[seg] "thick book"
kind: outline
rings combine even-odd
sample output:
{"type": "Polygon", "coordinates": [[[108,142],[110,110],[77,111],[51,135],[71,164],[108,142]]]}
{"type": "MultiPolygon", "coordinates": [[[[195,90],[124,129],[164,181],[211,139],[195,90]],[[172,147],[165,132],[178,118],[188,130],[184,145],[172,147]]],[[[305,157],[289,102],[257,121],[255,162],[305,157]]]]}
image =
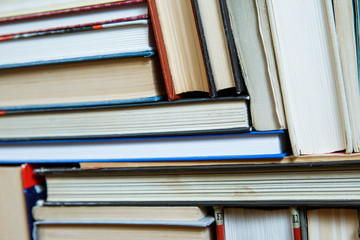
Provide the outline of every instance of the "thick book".
{"type": "Polygon", "coordinates": [[[1,178],[0,185],[0,230],[2,239],[13,239],[30,240],[30,235],[28,225],[26,197],[24,191],[22,177],[22,170],[20,166],[14,166],[0,166],[0,174],[1,178]]]}
{"type": "MultiPolygon", "coordinates": [[[[234,73],[233,68],[233,63],[228,51],[228,44],[224,28],[222,16],[220,10],[220,5],[218,0],[205,1],[203,0],[193,0],[193,6],[198,29],[208,77],[211,92],[211,96],[215,97],[225,91],[235,92],[235,86],[238,81],[237,77],[234,73]]],[[[242,88],[238,93],[242,93],[246,90],[242,88]]],[[[234,63],[238,65],[238,62],[234,63]]]]}
{"type": "Polygon", "coordinates": [[[46,175],[48,195],[45,204],[50,206],[63,205],[96,204],[142,205],[183,205],[232,206],[239,205],[251,207],[287,207],[296,205],[307,206],[358,206],[360,189],[358,175],[360,171],[359,167],[338,167],[320,166],[296,167],[290,166],[262,167],[256,164],[251,167],[235,166],[198,167],[188,168],[175,167],[171,168],[129,169],[125,168],[111,169],[101,169],[85,170],[73,168],[60,169],[48,168],[37,169],[37,173],[46,175]]]}
{"type": "Polygon", "coordinates": [[[45,109],[71,107],[109,105],[142,102],[149,102],[161,100],[166,98],[165,90],[158,58],[155,52],[150,51],[148,52],[136,52],[128,54],[120,54],[117,58],[93,60],[94,61],[81,61],[69,63],[50,64],[46,65],[27,67],[3,69],[0,70],[2,81],[0,88],[0,110],[3,115],[15,110],[29,111],[35,109],[45,109]]]}
{"type": "Polygon", "coordinates": [[[209,85],[207,77],[205,65],[203,57],[191,0],[177,0],[173,1],[161,0],[148,0],[150,14],[157,47],[159,54],[167,92],[169,100],[179,99],[181,95],[186,93],[191,94],[209,95],[209,85]]]}
{"type": "Polygon", "coordinates": [[[13,1],[7,1],[1,4],[0,17],[0,21],[3,20],[7,21],[12,20],[22,19],[31,16],[35,17],[44,15],[44,13],[50,12],[67,11],[67,9],[71,9],[86,8],[90,6],[104,4],[111,4],[115,2],[121,2],[126,0],[90,0],[86,1],[78,0],[65,0],[55,0],[50,2],[45,0],[36,0],[32,1],[24,0],[17,0],[13,1]]]}
{"type": "Polygon", "coordinates": [[[210,217],[206,217],[196,221],[148,221],[141,223],[133,220],[123,221],[104,221],[80,222],[69,222],[45,221],[35,222],[35,227],[33,235],[34,240],[59,240],[63,239],[80,240],[84,239],[92,240],[96,240],[100,238],[106,240],[119,239],[128,240],[137,239],[164,240],[180,238],[183,239],[206,240],[215,240],[213,228],[211,225],[214,219],[210,217]]]}
{"type": "Polygon", "coordinates": [[[220,0],[224,22],[224,26],[228,33],[229,52],[237,60],[241,67],[245,84],[249,95],[251,99],[251,112],[253,127],[259,131],[281,129],[285,129],[286,127],[283,104],[274,52],[265,1],[263,0],[254,1],[250,0],[239,1],[235,0],[220,0]]]}
{"type": "Polygon", "coordinates": [[[357,48],[360,48],[356,44],[356,37],[355,24],[356,20],[354,15],[355,7],[352,0],[343,1],[335,0],[333,3],[337,40],[339,44],[340,59],[341,61],[341,67],[345,89],[347,106],[349,114],[350,122],[353,152],[360,152],[360,108],[358,107],[360,104],[360,92],[358,76],[357,59],[357,48]]]}
{"type": "Polygon", "coordinates": [[[359,239],[359,221],[358,210],[354,208],[323,208],[321,209],[308,209],[306,215],[307,215],[308,235],[308,240],[317,239],[342,240],[352,240],[359,239]]]}
{"type": "Polygon", "coordinates": [[[255,132],[232,134],[202,135],[193,135],[143,138],[102,139],[76,140],[19,141],[7,142],[1,142],[0,147],[2,154],[0,157],[0,163],[60,163],[97,162],[101,161],[108,162],[115,162],[122,161],[126,162],[139,161],[171,161],[192,160],[197,161],[204,160],[271,158],[280,158],[289,154],[288,149],[288,139],[286,133],[282,131],[276,131],[272,132],[255,132]]]}
{"type": "MultiPolygon", "coordinates": [[[[57,108],[32,107],[34,108],[6,109],[0,117],[0,140],[5,141],[22,140],[67,139],[125,137],[166,136],[218,133],[236,133],[249,131],[251,127],[248,112],[248,99],[244,97],[229,97],[216,100],[207,99],[190,99],[172,102],[164,101],[137,103],[131,102],[127,104],[114,104],[114,102],[97,102],[76,107],[66,107],[62,105],[57,108]]],[[[141,72],[134,68],[134,74],[141,72]]],[[[93,81],[98,82],[97,77],[93,81]]]]}
{"type": "Polygon", "coordinates": [[[349,153],[353,152],[353,144],[350,120],[347,102],[339,44],[335,23],[333,6],[331,0],[322,1],[303,1],[290,4],[271,0],[266,2],[270,21],[270,25],[284,104],[288,129],[294,155],[318,154],[342,151],[349,153]]]}
{"type": "Polygon", "coordinates": [[[277,209],[273,210],[263,209],[237,208],[224,208],[224,215],[225,237],[226,240],[266,239],[287,240],[289,239],[302,240],[294,237],[293,230],[292,215],[290,209],[277,209]]]}
{"type": "Polygon", "coordinates": [[[137,20],[102,24],[87,31],[65,32],[60,31],[59,33],[20,39],[4,41],[0,41],[0,50],[2,54],[0,58],[0,69],[55,63],[73,62],[80,61],[109,58],[113,58],[119,55],[130,54],[136,52],[142,52],[151,51],[156,48],[152,33],[151,27],[148,19],[141,19],[137,20]]]}
{"type": "Polygon", "coordinates": [[[45,31],[75,28],[105,24],[106,23],[126,21],[127,20],[144,19],[148,18],[148,9],[146,0],[128,0],[124,1],[102,4],[70,9],[66,9],[49,12],[44,12],[40,14],[24,15],[16,17],[0,18],[0,41],[15,39],[22,37],[32,37],[35,35],[45,31]]]}
{"type": "Polygon", "coordinates": [[[39,204],[32,208],[32,212],[33,216],[36,221],[60,221],[64,222],[69,221],[75,222],[98,221],[102,220],[105,221],[138,221],[138,223],[148,221],[152,221],[156,220],[157,222],[164,221],[198,221],[208,216],[210,211],[206,207],[190,206],[107,206],[91,205],[69,206],[46,206],[39,204]]]}

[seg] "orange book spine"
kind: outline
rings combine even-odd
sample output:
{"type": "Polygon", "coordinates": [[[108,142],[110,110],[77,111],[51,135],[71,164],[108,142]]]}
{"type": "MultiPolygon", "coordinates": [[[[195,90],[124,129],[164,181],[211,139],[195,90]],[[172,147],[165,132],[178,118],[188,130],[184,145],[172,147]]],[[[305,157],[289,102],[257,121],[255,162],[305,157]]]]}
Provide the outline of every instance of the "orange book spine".
{"type": "Polygon", "coordinates": [[[168,62],[167,53],[163,37],[163,35],[156,5],[156,0],[148,0],[148,4],[152,25],[154,31],[155,39],[159,55],[161,67],[162,69],[165,86],[169,101],[174,100],[180,98],[180,96],[175,93],[174,85],[173,82],[171,74],[170,67],[168,62]]]}

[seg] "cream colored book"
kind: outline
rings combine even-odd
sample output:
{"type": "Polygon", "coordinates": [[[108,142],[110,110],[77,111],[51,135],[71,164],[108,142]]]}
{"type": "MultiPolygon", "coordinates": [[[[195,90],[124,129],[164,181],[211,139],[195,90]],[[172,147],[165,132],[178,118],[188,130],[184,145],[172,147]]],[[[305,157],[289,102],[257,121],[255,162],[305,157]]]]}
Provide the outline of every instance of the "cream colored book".
{"type": "Polygon", "coordinates": [[[57,225],[52,225],[40,225],[38,228],[38,232],[36,240],[81,240],[85,239],[90,240],[96,240],[100,239],[105,240],[132,240],[136,239],[141,240],[167,240],[171,239],[176,240],[190,239],[195,240],[210,240],[214,239],[211,229],[209,227],[205,228],[198,227],[178,226],[165,226],[143,225],[113,225],[115,224],[107,225],[84,225],[67,225],[63,224],[57,225]]]}
{"type": "Polygon", "coordinates": [[[357,209],[337,209],[316,209],[307,211],[308,238],[310,240],[355,240],[359,239],[358,236],[359,219],[357,209]]]}
{"type": "Polygon", "coordinates": [[[20,166],[14,166],[10,167],[6,166],[0,166],[0,193],[0,232],[1,234],[0,239],[13,239],[30,240],[30,233],[28,227],[27,216],[27,212],[23,187],[21,168],[20,166]]]}
{"type": "Polygon", "coordinates": [[[52,1],[42,0],[2,0],[0,4],[0,18],[20,16],[23,15],[36,14],[40,13],[74,8],[83,7],[100,4],[122,1],[126,0],[89,0],[85,1],[81,0],[56,0],[52,1]]]}
{"type": "Polygon", "coordinates": [[[252,239],[283,240],[288,240],[293,239],[293,232],[292,215],[289,209],[280,209],[272,210],[239,208],[224,208],[224,215],[225,237],[226,240],[245,240],[252,239]]]}
{"type": "Polygon", "coordinates": [[[193,206],[185,207],[187,206],[182,207],[144,206],[74,206],[40,206],[42,205],[33,207],[32,212],[33,216],[36,221],[49,221],[60,220],[64,221],[68,220],[75,221],[117,220],[183,220],[200,220],[208,215],[208,211],[206,208],[193,206]]]}
{"type": "Polygon", "coordinates": [[[149,57],[139,56],[89,61],[83,61],[71,63],[54,64],[21,68],[2,69],[0,72],[2,84],[0,86],[0,110],[7,110],[52,107],[77,106],[83,106],[107,104],[124,103],[131,101],[148,99],[157,100],[165,95],[164,86],[161,75],[161,71],[157,57],[149,57]]]}
{"type": "Polygon", "coordinates": [[[346,100],[342,71],[331,0],[322,1],[304,0],[290,1],[282,0],[278,1],[266,0],[279,75],[287,122],[293,153],[296,156],[307,154],[319,154],[345,150],[349,153],[353,151],[349,115],[346,100]]]}
{"type": "Polygon", "coordinates": [[[358,77],[357,59],[356,52],[355,33],[354,28],[355,30],[354,12],[353,1],[349,0],[334,0],[333,3],[336,29],[339,45],[340,57],[346,95],[347,105],[349,112],[353,147],[353,151],[358,152],[360,151],[360,101],[358,77]]]}
{"type": "Polygon", "coordinates": [[[263,1],[256,1],[246,0],[242,1],[232,0],[226,0],[227,5],[230,18],[230,22],[241,68],[243,73],[244,80],[251,99],[251,110],[252,122],[255,129],[261,131],[266,130],[285,129],[286,125],[282,100],[277,72],[277,68],[271,38],[269,27],[269,21],[266,12],[266,7],[263,1]]]}

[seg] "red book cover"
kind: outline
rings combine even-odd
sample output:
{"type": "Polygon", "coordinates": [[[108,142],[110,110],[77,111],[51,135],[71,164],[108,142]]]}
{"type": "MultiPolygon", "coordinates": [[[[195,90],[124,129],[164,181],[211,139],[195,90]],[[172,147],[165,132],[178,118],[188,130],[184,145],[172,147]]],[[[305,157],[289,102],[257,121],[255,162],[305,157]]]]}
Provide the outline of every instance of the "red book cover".
{"type": "Polygon", "coordinates": [[[167,94],[170,101],[173,100],[178,99],[181,97],[175,93],[175,91],[172,78],[166,50],[162,32],[159,18],[155,0],[148,0],[148,5],[153,29],[156,41],[156,43],[158,51],[165,84],[167,94]]]}

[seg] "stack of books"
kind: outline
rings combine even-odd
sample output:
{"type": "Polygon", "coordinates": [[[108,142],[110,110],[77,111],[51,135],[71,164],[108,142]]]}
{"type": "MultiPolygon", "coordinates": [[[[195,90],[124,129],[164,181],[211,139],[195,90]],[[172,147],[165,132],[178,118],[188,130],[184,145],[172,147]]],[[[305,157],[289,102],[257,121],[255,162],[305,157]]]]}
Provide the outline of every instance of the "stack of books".
{"type": "MultiPolygon", "coordinates": [[[[359,10],[357,2],[336,0],[284,2],[269,0],[113,0],[72,1],[60,0],[50,3],[24,4],[20,1],[0,4],[0,77],[0,164],[24,164],[22,170],[30,168],[30,175],[45,175],[38,181],[23,178],[28,209],[35,218],[33,237],[38,240],[63,238],[64,233],[67,239],[98,238],[110,239],[115,235],[125,239],[135,235],[142,240],[151,235],[155,239],[183,238],[200,239],[213,239],[216,218],[218,239],[246,239],[257,234],[254,229],[268,227],[265,234],[258,232],[258,238],[281,232],[283,236],[276,239],[299,239],[299,235],[315,239],[318,233],[313,229],[323,227],[316,207],[326,202],[346,205],[360,200],[357,176],[359,167],[338,165],[338,161],[359,160],[360,145],[359,42],[359,10]],[[44,203],[32,208],[44,192],[39,190],[45,178],[47,195],[44,203]],[[299,214],[289,208],[304,205],[310,207],[299,214]],[[275,164],[257,165],[253,163],[283,163],[284,168],[274,169],[275,164]],[[310,169],[314,161],[324,162],[319,169],[310,169]],[[211,208],[216,205],[226,207],[217,214],[211,208]],[[238,232],[234,226],[239,224],[250,230],[238,232]],[[115,212],[129,212],[126,216],[116,217],[115,212]],[[189,219],[178,212],[193,214],[189,219]],[[278,210],[258,209],[259,205],[278,210]],[[298,226],[300,217],[306,225],[298,226]],[[336,169],[328,168],[331,160],[336,169]],[[240,210],[233,206],[253,208],[240,210]],[[258,219],[264,220],[259,226],[258,219]]],[[[33,221],[29,213],[30,230],[33,221]]]]}

